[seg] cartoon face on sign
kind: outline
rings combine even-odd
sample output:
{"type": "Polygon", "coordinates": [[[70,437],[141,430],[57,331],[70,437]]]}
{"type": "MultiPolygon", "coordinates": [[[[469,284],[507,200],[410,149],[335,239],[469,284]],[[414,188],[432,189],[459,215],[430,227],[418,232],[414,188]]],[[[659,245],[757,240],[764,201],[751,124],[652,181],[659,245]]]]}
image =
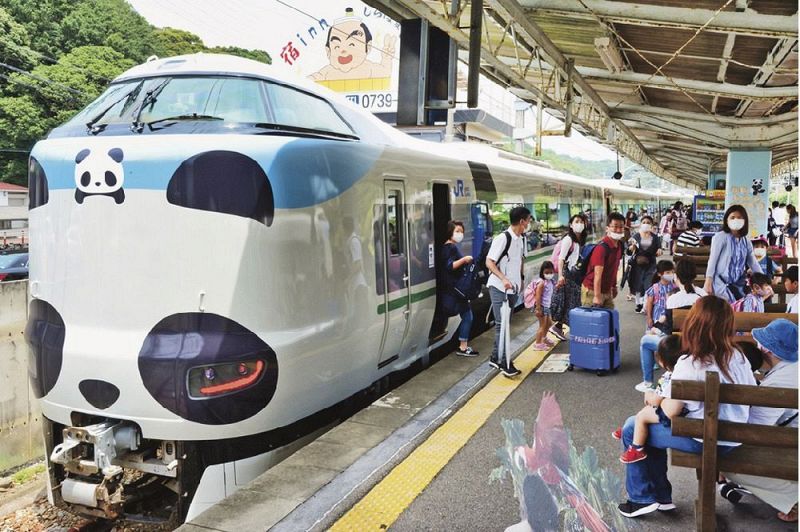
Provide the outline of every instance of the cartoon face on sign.
{"type": "Polygon", "coordinates": [[[352,8],[347,8],[345,17],[336,20],[329,30],[325,46],[329,64],[309,77],[316,81],[376,78],[387,77],[391,76],[392,60],[395,49],[395,36],[385,35],[383,48],[379,50],[381,54],[381,63],[370,61],[367,56],[373,51],[373,37],[369,29],[361,19],[354,16],[352,8]]]}

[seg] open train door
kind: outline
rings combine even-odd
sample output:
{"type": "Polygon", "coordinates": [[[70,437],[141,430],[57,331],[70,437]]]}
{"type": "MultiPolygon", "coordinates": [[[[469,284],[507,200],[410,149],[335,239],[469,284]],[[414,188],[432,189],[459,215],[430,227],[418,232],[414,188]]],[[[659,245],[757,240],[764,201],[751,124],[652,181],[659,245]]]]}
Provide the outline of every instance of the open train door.
{"type": "Polygon", "coordinates": [[[442,277],[445,273],[444,267],[441,263],[441,251],[447,236],[447,224],[451,218],[450,189],[447,183],[434,183],[432,187],[434,238],[434,256],[436,272],[436,284],[437,288],[436,301],[436,308],[429,335],[429,345],[439,341],[446,333],[448,319],[441,310],[442,298],[440,292],[443,286],[442,277]]]}

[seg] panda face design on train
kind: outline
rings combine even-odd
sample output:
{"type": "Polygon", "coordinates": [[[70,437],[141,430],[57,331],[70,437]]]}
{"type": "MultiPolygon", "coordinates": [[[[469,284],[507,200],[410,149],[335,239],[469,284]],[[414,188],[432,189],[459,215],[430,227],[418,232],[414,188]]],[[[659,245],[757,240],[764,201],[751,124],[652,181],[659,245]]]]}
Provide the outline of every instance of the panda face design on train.
{"type": "Polygon", "coordinates": [[[116,204],[121,204],[125,201],[124,182],[124,172],[122,164],[124,154],[121,148],[113,148],[104,153],[98,150],[83,149],[75,156],[75,199],[78,204],[82,204],[87,197],[96,196],[108,196],[114,199],[116,204]]]}

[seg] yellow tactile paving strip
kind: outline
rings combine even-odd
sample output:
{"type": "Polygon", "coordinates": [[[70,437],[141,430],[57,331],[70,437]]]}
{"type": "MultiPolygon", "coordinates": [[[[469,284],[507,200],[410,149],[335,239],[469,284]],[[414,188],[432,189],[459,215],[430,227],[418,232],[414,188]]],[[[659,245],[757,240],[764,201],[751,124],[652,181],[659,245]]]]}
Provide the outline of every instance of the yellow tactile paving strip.
{"type": "Polygon", "coordinates": [[[531,345],[513,361],[522,374],[510,380],[499,374],[477,393],[457,412],[402,462],[397,466],[362,499],[331,527],[331,531],[383,531],[389,528],[403,512],[488,419],[491,415],[522,382],[545,358],[550,351],[536,351],[531,345]]]}

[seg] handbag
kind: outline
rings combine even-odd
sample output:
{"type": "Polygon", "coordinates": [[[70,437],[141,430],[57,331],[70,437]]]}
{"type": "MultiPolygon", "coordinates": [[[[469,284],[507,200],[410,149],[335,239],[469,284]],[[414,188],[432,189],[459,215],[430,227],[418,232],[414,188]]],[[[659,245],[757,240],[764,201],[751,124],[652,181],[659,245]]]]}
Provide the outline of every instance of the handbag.
{"type": "Polygon", "coordinates": [[[646,266],[650,264],[650,259],[646,256],[639,254],[638,253],[635,257],[635,261],[636,265],[641,266],[646,266]]]}

